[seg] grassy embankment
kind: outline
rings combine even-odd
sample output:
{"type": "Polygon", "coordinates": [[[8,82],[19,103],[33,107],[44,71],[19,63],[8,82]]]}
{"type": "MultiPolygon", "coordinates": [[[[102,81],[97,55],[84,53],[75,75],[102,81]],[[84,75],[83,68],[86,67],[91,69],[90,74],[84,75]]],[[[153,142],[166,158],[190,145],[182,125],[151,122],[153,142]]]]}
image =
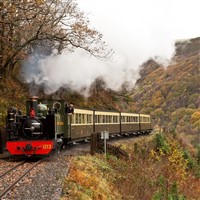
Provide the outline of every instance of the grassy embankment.
{"type": "Polygon", "coordinates": [[[128,140],[122,143],[115,143],[118,145],[129,153],[129,160],[118,159],[111,155],[106,156],[98,154],[94,156],[89,155],[89,154],[72,158],[71,166],[68,175],[65,180],[62,200],[68,199],[93,200],[105,200],[109,199],[118,200],[122,199],[133,200],[148,200],[150,199],[155,200],[168,199],[175,200],[192,199],[199,200],[200,188],[199,186],[200,182],[200,152],[198,144],[195,142],[198,136],[184,135],[166,135],[158,133],[154,133],[147,137],[140,137],[128,140]]]}

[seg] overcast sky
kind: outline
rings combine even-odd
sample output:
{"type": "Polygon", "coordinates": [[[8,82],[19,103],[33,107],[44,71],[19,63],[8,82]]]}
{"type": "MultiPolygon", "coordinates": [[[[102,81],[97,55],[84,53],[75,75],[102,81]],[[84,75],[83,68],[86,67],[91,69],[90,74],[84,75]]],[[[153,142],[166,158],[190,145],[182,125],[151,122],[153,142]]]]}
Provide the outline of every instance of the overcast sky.
{"type": "MultiPolygon", "coordinates": [[[[200,16],[200,0],[78,0],[79,7],[85,11],[91,21],[91,24],[104,35],[104,39],[114,48],[117,53],[130,57],[142,57],[142,59],[151,56],[161,56],[169,58],[173,52],[173,46],[175,40],[191,38],[200,36],[200,28],[199,24],[200,16]]],[[[139,59],[139,63],[143,60],[139,59]]]]}
{"type": "Polygon", "coordinates": [[[78,51],[71,55],[62,54],[56,58],[50,58],[46,60],[40,68],[42,68],[41,75],[49,88],[49,92],[54,91],[64,84],[69,84],[74,89],[79,90],[83,87],[88,87],[96,77],[103,76],[111,89],[119,89],[123,81],[130,81],[132,87],[139,76],[138,71],[139,66],[149,58],[157,56],[161,57],[163,60],[170,59],[174,52],[174,43],[176,40],[187,39],[196,37],[200,37],[200,0],[76,0],[81,10],[85,12],[90,21],[91,26],[103,34],[103,39],[115,52],[113,61],[103,62],[89,56],[82,52],[78,51]]]}

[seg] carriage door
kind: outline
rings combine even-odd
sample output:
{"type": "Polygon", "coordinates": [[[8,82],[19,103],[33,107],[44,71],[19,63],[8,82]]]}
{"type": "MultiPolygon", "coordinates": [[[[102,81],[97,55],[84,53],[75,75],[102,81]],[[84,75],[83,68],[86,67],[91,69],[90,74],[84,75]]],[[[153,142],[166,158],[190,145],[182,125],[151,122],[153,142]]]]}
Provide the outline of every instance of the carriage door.
{"type": "Polygon", "coordinates": [[[68,115],[68,138],[72,139],[70,138],[72,138],[71,133],[72,135],[72,128],[71,123],[72,125],[72,119],[73,115],[68,115]]]}

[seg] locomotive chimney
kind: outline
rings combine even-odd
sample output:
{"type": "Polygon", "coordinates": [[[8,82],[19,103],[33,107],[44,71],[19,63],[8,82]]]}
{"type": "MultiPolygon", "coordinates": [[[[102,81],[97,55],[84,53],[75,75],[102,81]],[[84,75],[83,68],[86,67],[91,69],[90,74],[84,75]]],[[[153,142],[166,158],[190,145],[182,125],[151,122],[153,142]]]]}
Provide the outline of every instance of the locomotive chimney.
{"type": "Polygon", "coordinates": [[[30,108],[33,108],[35,112],[35,113],[37,117],[37,112],[38,112],[37,108],[38,104],[38,97],[37,96],[33,96],[31,97],[30,98],[30,108]]]}

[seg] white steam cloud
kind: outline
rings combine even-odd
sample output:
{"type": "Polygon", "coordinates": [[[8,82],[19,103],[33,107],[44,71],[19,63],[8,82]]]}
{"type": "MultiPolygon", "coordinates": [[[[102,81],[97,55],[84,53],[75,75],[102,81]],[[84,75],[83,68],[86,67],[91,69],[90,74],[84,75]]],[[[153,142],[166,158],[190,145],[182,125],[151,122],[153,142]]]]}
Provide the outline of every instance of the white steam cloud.
{"type": "Polygon", "coordinates": [[[121,55],[118,55],[118,60],[108,61],[102,61],[88,55],[89,54],[80,50],[72,54],[65,54],[64,51],[62,55],[48,57],[44,59],[40,59],[36,57],[29,58],[29,59],[24,65],[24,69],[25,77],[26,81],[30,83],[33,82],[38,85],[45,85],[45,93],[52,93],[56,91],[61,87],[65,86],[69,87],[74,90],[81,92],[86,96],[88,94],[88,90],[90,86],[94,81],[97,77],[102,77],[107,84],[110,89],[116,90],[120,89],[123,83],[127,81],[134,85],[135,81],[138,77],[138,72],[134,71],[134,67],[127,69],[128,61],[128,57],[126,61],[124,56],[120,58],[121,55]]]}
{"type": "Polygon", "coordinates": [[[82,88],[88,88],[93,81],[99,76],[103,77],[106,82],[108,87],[112,89],[118,90],[125,81],[130,83],[133,86],[138,77],[139,66],[149,58],[160,57],[156,61],[170,60],[174,52],[174,42],[178,39],[188,39],[200,36],[200,27],[198,26],[200,17],[200,1],[198,0],[145,0],[77,0],[79,6],[88,16],[91,22],[91,25],[104,35],[104,39],[109,46],[116,52],[112,61],[101,61],[88,55],[88,54],[80,50],[78,50],[72,54],[62,54],[55,57],[49,57],[44,60],[41,60],[33,65],[29,61],[25,68],[26,79],[29,82],[33,80],[38,84],[44,84],[48,93],[54,92],[63,86],[67,86],[75,90],[82,90],[82,88]]]}

